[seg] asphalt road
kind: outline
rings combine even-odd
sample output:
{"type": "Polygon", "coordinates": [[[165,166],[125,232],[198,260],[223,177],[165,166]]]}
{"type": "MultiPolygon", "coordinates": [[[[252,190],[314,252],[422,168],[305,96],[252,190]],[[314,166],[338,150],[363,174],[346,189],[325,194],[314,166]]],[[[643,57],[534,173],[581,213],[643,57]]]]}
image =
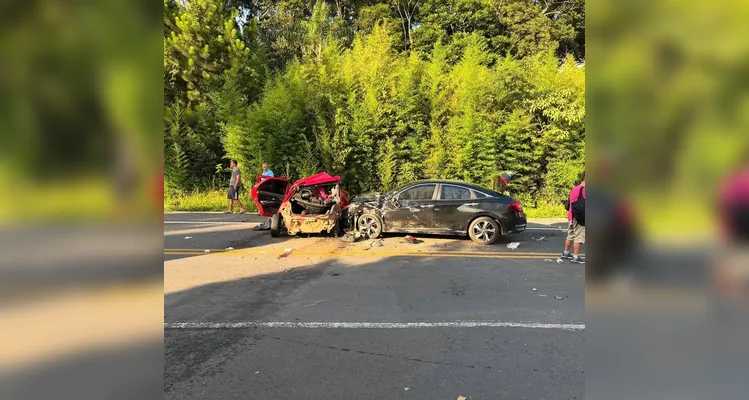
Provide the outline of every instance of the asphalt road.
{"type": "Polygon", "coordinates": [[[516,250],[507,249],[508,240],[492,246],[478,246],[463,238],[419,237],[421,244],[401,243],[400,236],[387,236],[380,247],[372,247],[371,241],[348,244],[334,238],[315,236],[304,238],[270,238],[268,232],[251,230],[262,218],[250,215],[192,214],[166,214],[165,219],[164,309],[165,397],[172,399],[458,399],[580,399],[585,386],[582,362],[585,305],[584,266],[555,262],[564,238],[559,226],[532,225],[529,232],[509,239],[521,243],[516,250]]]}

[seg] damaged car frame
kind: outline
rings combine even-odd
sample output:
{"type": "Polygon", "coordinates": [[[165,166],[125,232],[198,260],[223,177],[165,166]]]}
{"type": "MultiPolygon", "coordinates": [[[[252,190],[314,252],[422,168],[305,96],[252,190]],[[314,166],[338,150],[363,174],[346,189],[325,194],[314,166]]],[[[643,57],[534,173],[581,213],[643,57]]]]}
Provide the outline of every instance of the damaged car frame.
{"type": "Polygon", "coordinates": [[[257,183],[252,187],[251,195],[258,208],[259,214],[271,218],[270,232],[272,237],[277,237],[285,230],[290,236],[302,233],[332,233],[338,235],[343,233],[344,210],[348,203],[347,192],[340,189],[340,177],[323,172],[301,179],[293,183],[288,179],[275,177],[259,176],[257,183]]]}
{"type": "Polygon", "coordinates": [[[519,176],[515,173],[509,173],[499,177],[495,183],[496,191],[465,182],[445,180],[427,180],[415,182],[385,193],[374,193],[358,196],[352,200],[346,211],[349,224],[370,238],[375,238],[386,232],[435,234],[469,236],[472,241],[485,245],[493,244],[502,236],[526,230],[527,220],[520,203],[510,196],[503,193],[509,181],[519,176]]]}

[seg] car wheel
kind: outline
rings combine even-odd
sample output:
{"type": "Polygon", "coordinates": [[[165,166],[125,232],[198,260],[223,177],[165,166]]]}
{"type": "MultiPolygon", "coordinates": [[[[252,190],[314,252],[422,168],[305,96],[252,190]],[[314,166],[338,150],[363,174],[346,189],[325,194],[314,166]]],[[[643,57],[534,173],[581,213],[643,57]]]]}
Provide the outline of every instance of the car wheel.
{"type": "Polygon", "coordinates": [[[277,237],[280,235],[281,227],[281,215],[279,214],[274,214],[271,218],[270,233],[272,237],[277,237]]]}
{"type": "Polygon", "coordinates": [[[487,217],[479,217],[470,224],[468,231],[470,239],[476,243],[484,245],[490,245],[496,242],[501,234],[501,229],[498,223],[493,218],[487,217]]]}
{"type": "Polygon", "coordinates": [[[367,237],[371,239],[375,239],[381,235],[382,231],[382,222],[381,218],[374,214],[367,213],[362,215],[358,218],[357,227],[359,231],[367,235],[367,237]]]}

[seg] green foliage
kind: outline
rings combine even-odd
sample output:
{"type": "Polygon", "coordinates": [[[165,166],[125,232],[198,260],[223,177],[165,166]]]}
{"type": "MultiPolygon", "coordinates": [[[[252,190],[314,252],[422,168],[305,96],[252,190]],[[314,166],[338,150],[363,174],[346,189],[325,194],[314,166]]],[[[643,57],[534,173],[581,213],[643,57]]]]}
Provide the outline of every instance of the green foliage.
{"type": "Polygon", "coordinates": [[[584,166],[584,68],[578,67],[581,2],[461,0],[415,2],[406,0],[384,2],[281,0],[244,4],[251,11],[243,18],[236,18],[236,8],[213,5],[217,0],[196,0],[195,4],[167,9],[175,23],[175,34],[165,34],[165,86],[176,93],[166,105],[181,112],[164,125],[170,179],[176,186],[187,190],[198,184],[171,178],[177,165],[189,172],[188,177],[200,180],[215,176],[216,164],[226,165],[226,158],[236,158],[245,177],[255,177],[262,163],[267,162],[276,173],[294,180],[324,170],[341,176],[351,193],[390,189],[415,180],[427,178],[459,179],[491,187],[495,176],[511,169],[523,175],[511,184],[511,191],[529,207],[549,207],[562,200],[584,166]],[[210,50],[216,44],[224,44],[215,53],[210,50]],[[197,52],[207,44],[209,53],[197,52]],[[262,75],[262,80],[246,79],[262,75]]]}

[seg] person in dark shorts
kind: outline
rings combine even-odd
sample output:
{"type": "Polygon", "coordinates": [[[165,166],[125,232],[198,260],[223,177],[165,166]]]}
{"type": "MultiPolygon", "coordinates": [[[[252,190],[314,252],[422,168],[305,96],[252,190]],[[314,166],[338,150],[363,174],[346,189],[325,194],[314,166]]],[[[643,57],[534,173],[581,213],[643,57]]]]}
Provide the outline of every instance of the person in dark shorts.
{"type": "Polygon", "coordinates": [[[230,186],[228,192],[229,205],[229,209],[225,213],[229,214],[233,213],[233,206],[235,202],[239,205],[240,209],[240,214],[244,214],[246,212],[243,205],[239,199],[239,193],[242,187],[241,180],[241,173],[237,165],[237,161],[232,159],[230,162],[230,164],[232,171],[230,181],[230,186]]]}

